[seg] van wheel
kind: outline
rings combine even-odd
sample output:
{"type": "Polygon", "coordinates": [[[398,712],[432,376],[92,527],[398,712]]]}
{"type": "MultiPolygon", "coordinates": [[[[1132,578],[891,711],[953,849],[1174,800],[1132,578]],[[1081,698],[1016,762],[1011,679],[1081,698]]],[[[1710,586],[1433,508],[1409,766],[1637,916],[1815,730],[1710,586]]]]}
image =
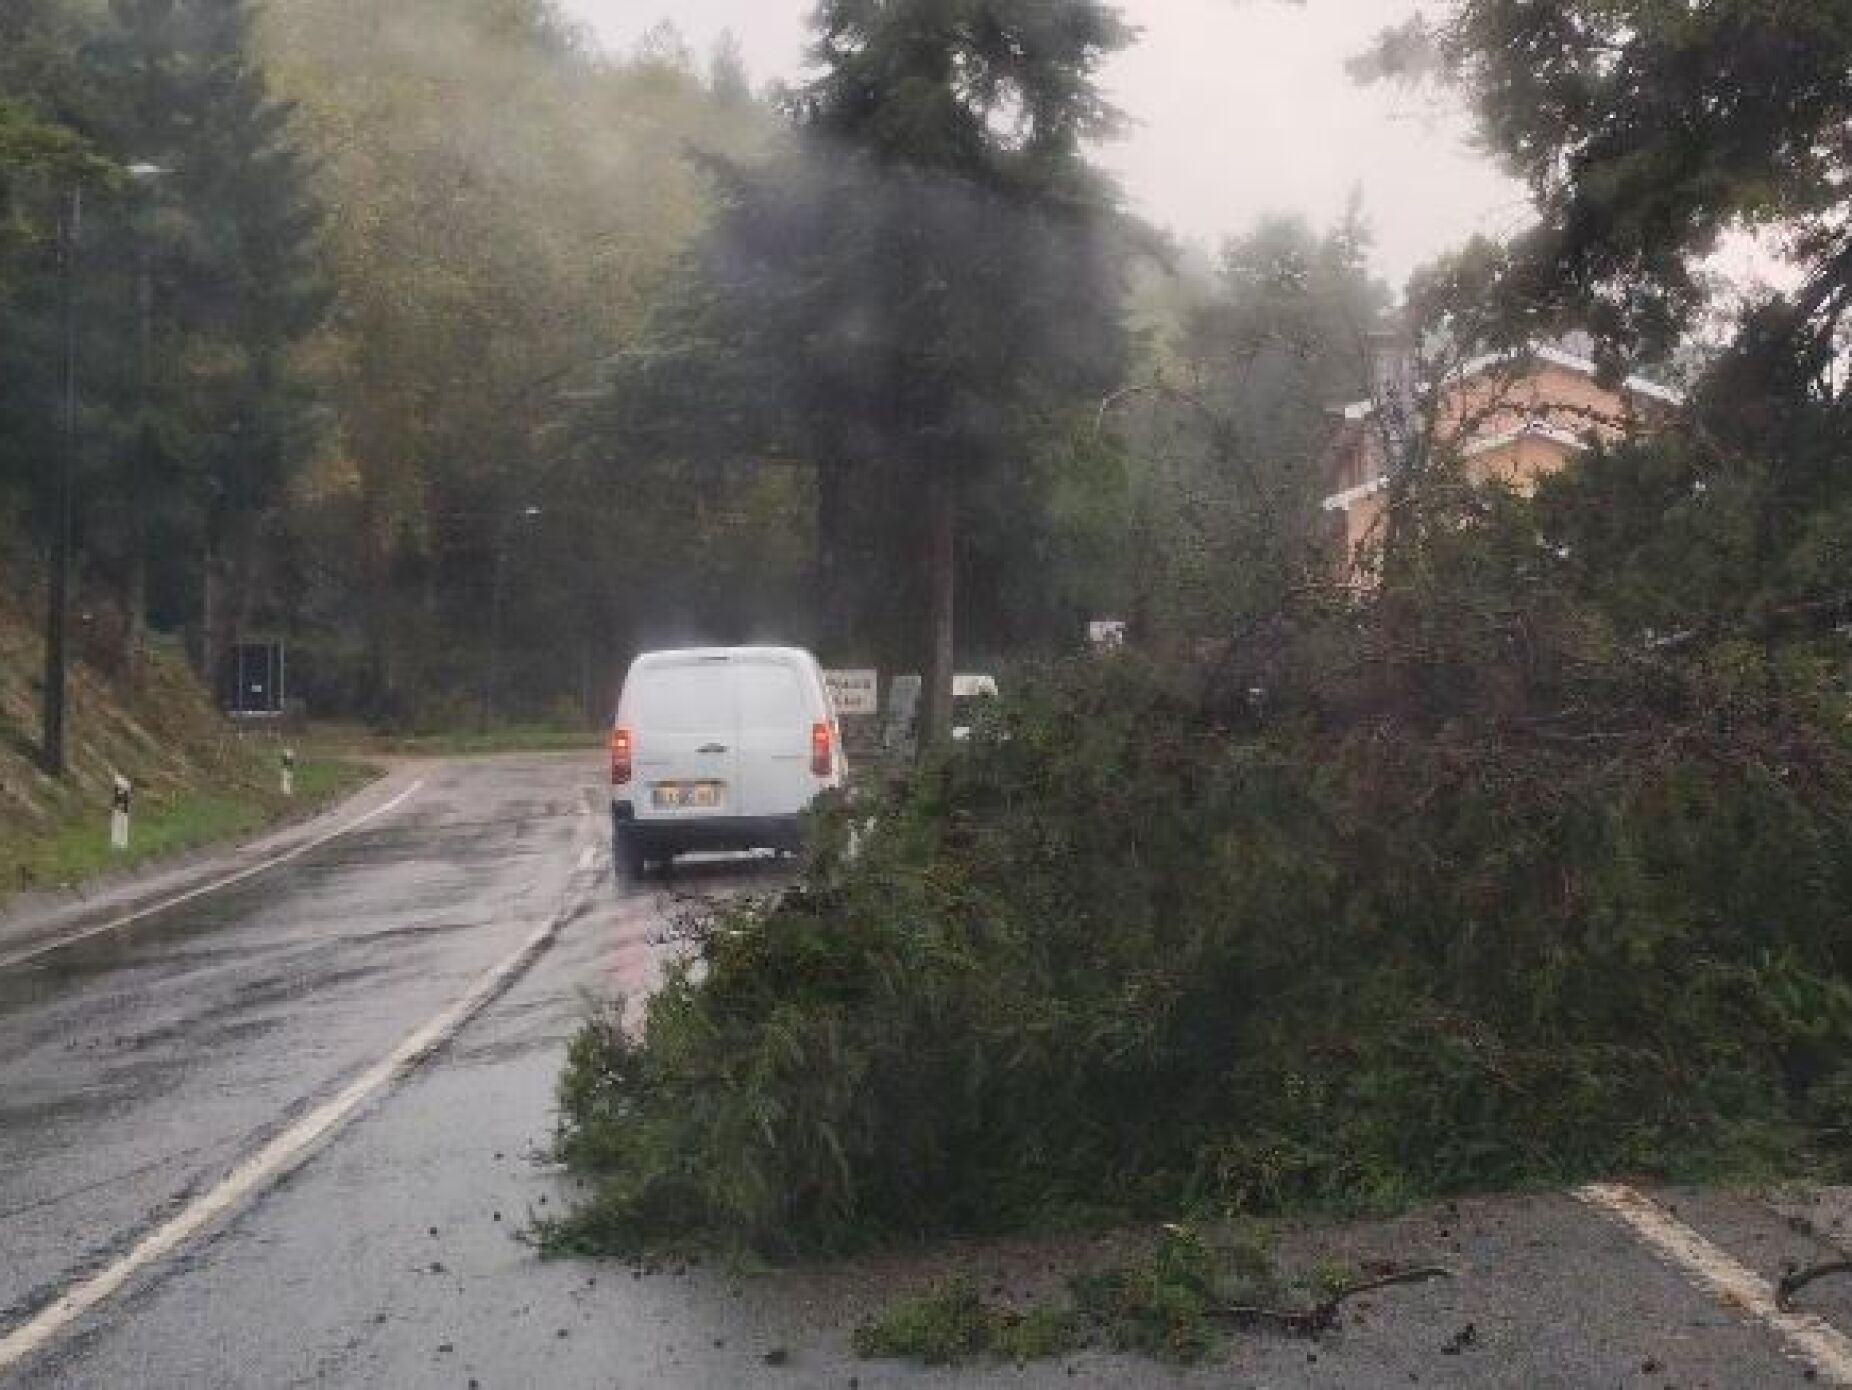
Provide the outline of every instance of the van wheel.
{"type": "Polygon", "coordinates": [[[645,878],[649,863],[642,847],[631,835],[620,832],[614,842],[614,862],[621,881],[633,883],[641,882],[645,878]]]}

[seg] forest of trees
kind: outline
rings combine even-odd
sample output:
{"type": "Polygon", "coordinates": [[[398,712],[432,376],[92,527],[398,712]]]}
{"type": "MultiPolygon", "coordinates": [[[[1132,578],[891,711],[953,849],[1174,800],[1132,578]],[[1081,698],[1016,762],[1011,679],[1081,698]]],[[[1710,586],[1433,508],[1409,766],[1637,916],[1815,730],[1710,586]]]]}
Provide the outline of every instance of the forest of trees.
{"type": "MultiPolygon", "coordinates": [[[[1317,561],[1317,460],[1328,406],[1366,390],[1368,336],[1397,297],[1373,275],[1367,207],[1323,229],[1284,215],[1236,232],[1211,259],[1138,222],[1089,158],[1117,121],[1091,79],[1130,37],[1111,6],[966,5],[894,7],[821,4],[806,84],[757,90],[730,43],[698,56],[666,25],[629,53],[599,52],[545,0],[304,0],[263,10],[243,0],[28,0],[0,14],[0,565],[14,595],[43,594],[66,454],[66,327],[75,348],[74,571],[83,658],[129,682],[145,640],[181,641],[210,684],[235,639],[287,639],[295,689],[318,712],[424,727],[534,717],[602,718],[624,658],[640,646],[692,640],[794,639],[838,663],[915,671],[1072,649],[1090,616],[1125,616],[1153,649],[1190,650],[1296,591],[1317,561]]],[[[1444,258],[1411,286],[1424,330],[1463,348],[1587,329],[1613,363],[1690,360],[1717,235],[1736,225],[1772,228],[1805,274],[1797,294],[1758,305],[1697,394],[1707,430],[1676,442],[1677,461],[1637,472],[1639,513],[1609,511],[1613,551],[1590,584],[1625,587],[1628,614],[1677,631],[1760,594],[1760,622],[1838,611],[1842,522],[1830,442],[1845,388],[1836,348],[1851,295],[1827,131],[1847,104],[1832,83],[1770,83],[1797,62],[1827,73],[1839,31],[1726,5],[1707,20],[1611,33],[1496,0],[1460,0],[1438,28],[1397,31],[1355,66],[1367,78],[1451,82],[1478,105],[1491,146],[1532,183],[1543,218],[1529,235],[1444,258]],[[1667,583],[1666,488],[1689,488],[1708,469],[1707,546],[1685,537],[1667,583]],[[1705,121],[1724,88],[1733,140],[1682,141],[1664,134],[1705,121]]]]}
{"type": "MultiPolygon", "coordinates": [[[[142,623],[183,636],[209,676],[234,635],[284,635],[297,648],[297,688],[322,710],[410,718],[490,700],[485,617],[505,584],[517,651],[508,668],[543,663],[546,677],[520,686],[529,699],[592,700],[591,662],[609,663],[617,573],[578,572],[562,558],[637,499],[563,479],[562,396],[640,333],[656,288],[697,227],[707,195],[686,148],[744,153],[767,141],[771,123],[727,67],[702,77],[671,39],[620,64],[594,57],[544,4],[414,5],[308,3],[265,14],[237,0],[120,0],[106,8],[40,0],[8,10],[0,50],[6,131],[0,158],[10,216],[0,269],[0,483],[15,591],[26,592],[43,563],[61,449],[60,224],[74,187],[86,198],[75,266],[79,421],[78,584],[94,621],[89,654],[130,676],[142,623]]],[[[590,557],[621,552],[631,538],[615,526],[590,557]]]]}
{"type": "Polygon", "coordinates": [[[0,17],[0,563],[15,594],[42,591],[64,442],[64,218],[78,189],[84,202],[71,268],[77,399],[74,571],[85,659],[128,681],[147,635],[181,641],[210,682],[234,640],[282,637],[292,649],[292,684],[317,712],[431,726],[516,717],[601,717],[623,659],[640,644],[778,638],[811,643],[830,660],[907,671],[946,661],[953,613],[960,661],[1071,648],[1089,617],[1133,612],[1155,633],[1217,622],[1231,555],[1262,547],[1282,565],[1303,539],[1254,517],[1310,513],[1320,412],[1362,386],[1362,336],[1388,294],[1371,279],[1363,214],[1326,233],[1284,218],[1252,230],[1208,265],[1127,216],[1085,148],[1116,121],[1083,78],[1129,35],[1102,4],[1005,43],[949,25],[936,52],[985,77],[952,96],[871,76],[913,50],[854,4],[820,9],[817,78],[800,89],[756,91],[730,43],[701,59],[668,27],[621,56],[597,52],[544,0],[307,0],[262,10],[241,0],[31,0],[0,17]],[[916,110],[868,95],[925,92],[916,110]]]}

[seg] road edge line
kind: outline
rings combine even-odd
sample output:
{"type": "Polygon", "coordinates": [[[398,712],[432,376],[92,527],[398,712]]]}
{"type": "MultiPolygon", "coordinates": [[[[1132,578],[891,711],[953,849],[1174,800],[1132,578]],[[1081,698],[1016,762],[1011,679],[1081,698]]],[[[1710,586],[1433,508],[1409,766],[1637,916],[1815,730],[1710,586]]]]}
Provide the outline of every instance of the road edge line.
{"type": "Polygon", "coordinates": [[[1780,1337],[1791,1354],[1802,1360],[1829,1383],[1852,1387],[1852,1339],[1821,1317],[1781,1308],[1774,1286],[1643,1193],[1622,1184],[1592,1184],[1574,1190],[1574,1198],[1614,1219],[1653,1251],[1723,1303],[1754,1318],[1780,1337]]]}
{"type": "Polygon", "coordinates": [[[414,1070],[457,1035],[473,1017],[514,983],[576,915],[585,895],[578,894],[508,957],[476,980],[461,998],[402,1040],[393,1052],[243,1161],[215,1185],[136,1243],[127,1253],[59,1297],[12,1332],[0,1337],[0,1377],[46,1346],[80,1318],[121,1291],[144,1267],[173,1254],[224,1216],[302,1164],[365,1103],[414,1070]]]}
{"type": "Polygon", "coordinates": [[[425,780],[419,779],[392,799],[353,820],[258,863],[111,920],[10,955],[0,956],[0,971],[11,969],[115,931],[231,886],[293,860],[353,832],[397,809],[424,788],[425,780]]]}

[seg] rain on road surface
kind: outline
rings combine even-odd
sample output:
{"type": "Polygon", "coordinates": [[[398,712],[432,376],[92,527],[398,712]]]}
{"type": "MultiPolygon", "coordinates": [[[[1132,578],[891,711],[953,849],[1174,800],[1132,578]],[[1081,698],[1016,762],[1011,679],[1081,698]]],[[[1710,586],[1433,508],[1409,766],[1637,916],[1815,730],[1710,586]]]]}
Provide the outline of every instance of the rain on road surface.
{"type": "MultiPolygon", "coordinates": [[[[134,1265],[118,1289],[0,1370],[0,1385],[106,1387],[348,1385],[411,1387],[1007,1384],[1682,1386],[1796,1385],[1846,1379],[1838,1328],[1852,1329],[1852,1288],[1823,1282],[1804,1301],[1829,1321],[1771,1319],[1710,1280],[1702,1261],[1734,1259],[1759,1278],[1827,1255],[1852,1212],[1846,1193],[1659,1193],[1660,1209],[1703,1236],[1697,1265],[1677,1266],[1616,1220],[1566,1195],[1448,1205],[1390,1222],[1284,1230],[1282,1256],[1443,1262],[1458,1278],[1360,1302],[1339,1332],[1315,1344],[1259,1334],[1235,1338],[1226,1360],[1185,1373],[1095,1350],[1044,1365],[940,1373],[852,1359],[847,1334],[890,1295],[956,1267],[1018,1297],[1057,1291],[1065,1272],[1110,1255],[1112,1240],[1075,1239],[964,1247],[760,1276],[700,1264],[641,1271],[619,1262],[541,1261],[517,1236],[527,1219],[572,1198],[572,1185],[542,1163],[560,1055],[589,998],[646,991],[673,947],[665,892],[624,893],[609,876],[594,759],[578,755],[450,762],[396,774],[366,805],[420,785],[401,806],[276,868],[68,948],[0,967],[0,1343],[205,1201],[254,1155],[277,1148],[502,966],[514,965],[500,991],[415,1070],[371,1083],[334,1129],[176,1246],[134,1265]],[[520,953],[548,925],[558,929],[530,958],[520,953]]],[[[688,892],[755,892],[776,882],[762,866],[706,865],[683,876],[688,892]]]]}

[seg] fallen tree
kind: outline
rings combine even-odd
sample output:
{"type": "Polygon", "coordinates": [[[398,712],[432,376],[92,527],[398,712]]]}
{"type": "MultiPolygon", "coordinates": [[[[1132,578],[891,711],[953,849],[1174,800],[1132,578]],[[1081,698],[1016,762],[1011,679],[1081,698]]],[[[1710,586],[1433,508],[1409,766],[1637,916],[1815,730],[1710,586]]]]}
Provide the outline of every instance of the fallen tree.
{"type": "Polygon", "coordinates": [[[1301,600],[1245,634],[1214,662],[1161,668],[1135,655],[1045,671],[972,746],[927,768],[876,810],[877,827],[852,859],[837,822],[803,883],[771,907],[720,910],[693,965],[669,980],[634,1038],[607,1016],[577,1039],[563,1086],[562,1157],[600,1181],[595,1199],[544,1234],[556,1248],[607,1249],[713,1237],[777,1251],[1030,1224],[1054,1215],[1385,1207],[1423,1195],[1566,1182],[1619,1171],[1689,1177],[1841,1164],[1852,1129],[1852,944],[1841,908],[1852,888],[1852,779],[1834,662],[1733,643],[1655,647],[1618,636],[1539,568],[1521,504],[1510,498],[1431,535],[1419,563],[1363,608],[1301,600]]]}

